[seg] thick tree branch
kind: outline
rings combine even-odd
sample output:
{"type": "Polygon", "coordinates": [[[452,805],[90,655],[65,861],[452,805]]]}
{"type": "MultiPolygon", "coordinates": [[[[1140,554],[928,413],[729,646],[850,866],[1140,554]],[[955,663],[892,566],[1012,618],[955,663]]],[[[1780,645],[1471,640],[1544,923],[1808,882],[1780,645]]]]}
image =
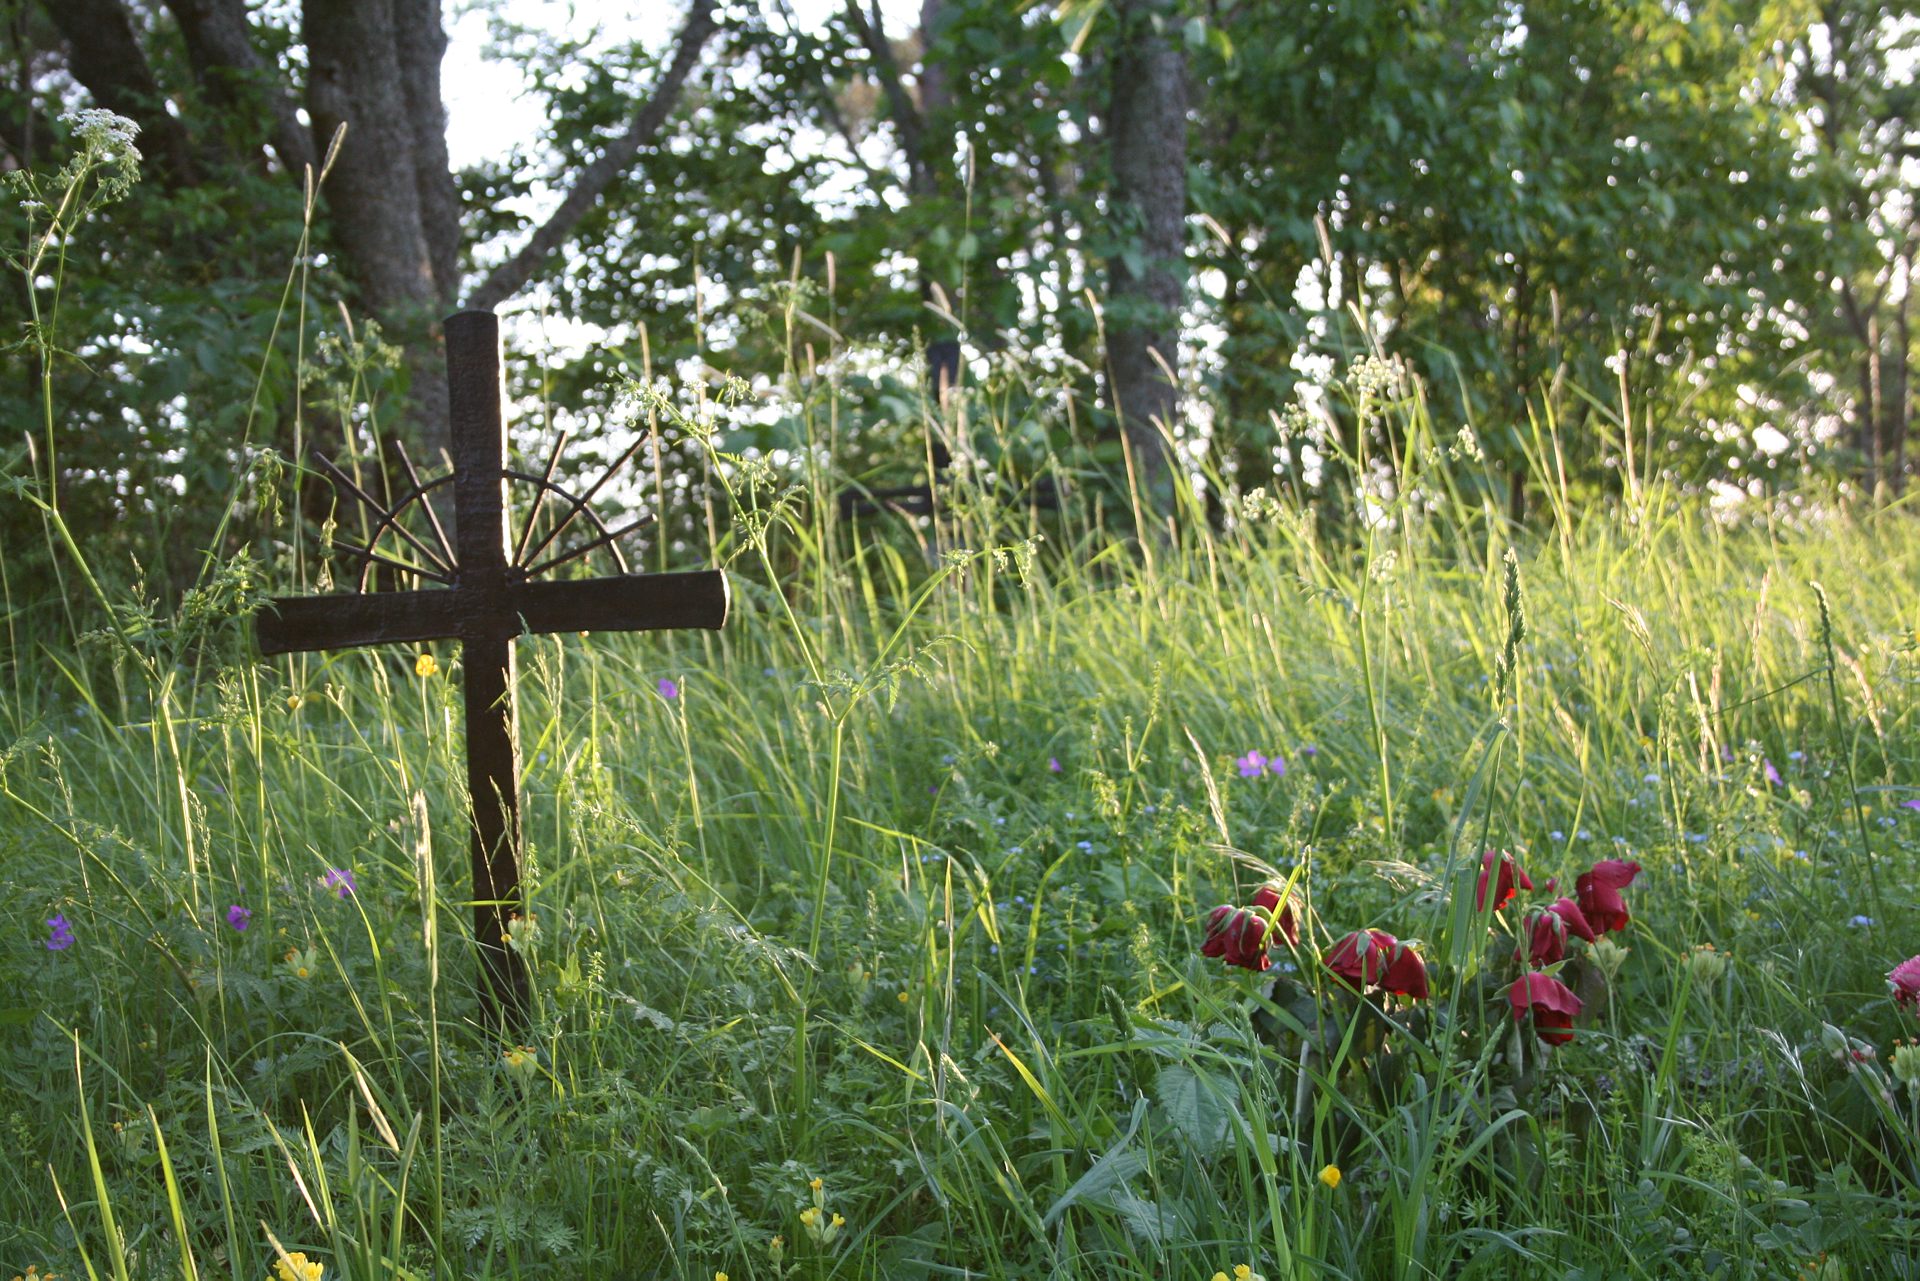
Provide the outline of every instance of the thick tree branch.
{"type": "Polygon", "coordinates": [[[317,161],[311,132],[298,119],[297,103],[253,43],[245,0],[167,0],[183,39],[196,81],[213,102],[226,109],[264,108],[272,118],[268,140],[283,170],[297,176],[317,161]]]}
{"type": "Polygon", "coordinates": [[[543,262],[563,242],[610,186],[630,167],[639,150],[653,139],[674,109],[704,45],[715,29],[715,0],[694,0],[672,59],[650,98],[637,111],[624,132],[587,166],[555,212],[516,254],[494,269],[469,297],[468,307],[489,310],[523,287],[543,262]]]}
{"type": "Polygon", "coordinates": [[[857,0],[846,0],[846,14],[874,63],[893,118],[900,133],[901,145],[908,161],[910,190],[916,194],[931,194],[932,176],[924,158],[925,119],[907,91],[898,62],[886,37],[878,4],[873,4],[870,15],[863,15],[857,0]]]}
{"type": "Polygon", "coordinates": [[[100,106],[133,120],[140,127],[140,148],[169,182],[187,186],[198,180],[198,169],[184,125],[164,109],[165,96],[139,43],[131,15],[121,0],[43,0],[43,7],[68,46],[70,71],[100,106]]]}
{"type": "Polygon", "coordinates": [[[452,307],[459,293],[458,260],[461,239],[459,193],[451,169],[446,139],[447,121],[441,87],[441,68],[447,43],[439,0],[394,0],[397,52],[414,140],[415,171],[423,229],[427,242],[436,294],[443,307],[452,307]]]}

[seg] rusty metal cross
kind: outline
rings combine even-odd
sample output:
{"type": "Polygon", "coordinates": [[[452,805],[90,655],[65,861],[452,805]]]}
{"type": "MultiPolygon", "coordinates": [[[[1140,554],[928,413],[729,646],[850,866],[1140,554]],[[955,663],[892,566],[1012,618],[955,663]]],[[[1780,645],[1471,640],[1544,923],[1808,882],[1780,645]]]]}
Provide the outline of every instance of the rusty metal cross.
{"type": "Polygon", "coordinates": [[[363,561],[362,587],[374,563],[444,585],[437,589],[348,593],[274,599],[255,621],[256,638],[263,655],[450,639],[461,642],[471,816],[470,833],[475,935],[481,959],[482,996],[488,1015],[506,1030],[526,1025],[530,987],[524,962],[507,943],[507,923],[521,903],[515,638],[523,634],[722,627],[728,608],[728,584],[722,571],[643,575],[627,574],[615,541],[634,525],[610,531],[588,507],[589,501],[640,446],[636,441],[582,497],[568,495],[551,481],[566,436],[557,441],[542,476],[509,470],[499,321],[491,311],[467,311],[445,320],[453,460],[454,536],[451,546],[426,495],[450,478],[422,483],[403,451],[399,457],[412,488],[390,507],[380,504],[328,461],[318,460],[338,486],[369,507],[378,520],[365,545],[336,542],[363,561]],[[603,547],[611,553],[622,574],[535,582],[534,577],[603,547]],[[508,487],[515,480],[537,485],[534,505],[517,540],[510,537],[508,487]],[[539,558],[581,516],[598,534],[589,542],[539,558]],[[546,533],[535,541],[535,523],[550,491],[566,504],[546,533]],[[401,514],[418,500],[434,545],[402,524],[401,514]],[[406,547],[389,556],[374,547],[388,531],[406,547]]]}

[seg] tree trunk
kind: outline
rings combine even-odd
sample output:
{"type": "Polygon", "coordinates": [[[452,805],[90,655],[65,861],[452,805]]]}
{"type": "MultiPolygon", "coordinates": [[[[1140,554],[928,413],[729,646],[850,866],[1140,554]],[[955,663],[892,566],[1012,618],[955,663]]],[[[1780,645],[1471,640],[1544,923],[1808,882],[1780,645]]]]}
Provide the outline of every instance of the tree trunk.
{"type": "Polygon", "coordinates": [[[1112,172],[1109,207],[1122,248],[1111,261],[1106,338],[1110,404],[1130,451],[1134,485],[1144,506],[1162,515],[1172,512],[1175,479],[1167,437],[1177,425],[1180,409],[1178,370],[1179,312],[1187,275],[1185,257],[1186,168],[1188,91],[1185,61],[1174,6],[1166,0],[1115,0],[1114,13],[1121,27],[1112,64],[1108,119],[1112,172]]]}
{"type": "MultiPolygon", "coordinates": [[[[426,458],[437,461],[450,441],[446,391],[437,325],[444,302],[436,280],[435,259],[421,194],[428,181],[416,143],[430,125],[414,120],[413,110],[428,91],[407,85],[403,70],[401,26],[432,20],[435,32],[408,31],[405,41],[444,47],[444,35],[437,30],[437,5],[419,0],[306,0],[302,16],[309,61],[308,107],[318,139],[329,139],[342,123],[348,131],[324,193],[333,228],[333,242],[362,305],[377,318],[403,350],[409,375],[408,432],[426,458]]],[[[446,173],[444,137],[439,141],[440,173],[446,173]]],[[[438,99],[436,74],[431,97],[438,99]]]]}
{"type": "Polygon", "coordinates": [[[1885,402],[1882,369],[1881,337],[1878,314],[1873,314],[1868,321],[1867,374],[1867,393],[1869,401],[1869,492],[1878,496],[1885,481],[1885,402]]]}
{"type": "Polygon", "coordinates": [[[441,68],[447,44],[439,0],[394,0],[398,59],[412,133],[416,185],[436,301],[443,312],[452,310],[460,293],[458,266],[461,238],[459,193],[451,167],[446,139],[447,119],[441,88],[441,68]]]}
{"type": "Polygon", "coordinates": [[[1911,413],[1910,389],[1911,379],[1911,341],[1909,311],[1912,283],[1912,259],[1907,257],[1902,260],[1903,291],[1896,315],[1895,332],[1896,352],[1891,449],[1891,458],[1888,469],[1894,495],[1898,497],[1904,489],[1905,447],[1911,413]]]}
{"type": "Polygon", "coordinates": [[[129,10],[118,0],[42,0],[47,13],[67,43],[70,71],[100,106],[133,120],[139,127],[138,148],[170,185],[191,186],[199,177],[199,167],[184,125],[166,109],[166,97],[139,43],[129,10]]]}
{"type": "Polygon", "coordinates": [[[298,118],[296,103],[280,83],[276,72],[260,54],[253,42],[245,0],[167,0],[185,45],[196,83],[207,97],[230,115],[264,109],[272,119],[267,138],[283,169],[297,178],[306,166],[316,164],[311,134],[298,118]]]}

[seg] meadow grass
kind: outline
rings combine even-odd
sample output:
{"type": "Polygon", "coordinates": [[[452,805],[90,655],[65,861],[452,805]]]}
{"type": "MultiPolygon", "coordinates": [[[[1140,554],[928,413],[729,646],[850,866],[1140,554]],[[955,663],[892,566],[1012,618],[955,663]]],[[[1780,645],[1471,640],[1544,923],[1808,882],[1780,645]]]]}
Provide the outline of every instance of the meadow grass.
{"type": "Polygon", "coordinates": [[[1637,521],[1597,508],[1514,547],[1525,637],[1511,644],[1505,525],[1478,512],[1408,513],[1337,546],[1284,504],[1254,504],[1227,528],[1135,545],[976,495],[942,520],[943,559],[833,521],[820,492],[750,493],[728,547],[736,611],[722,634],[523,640],[522,723],[538,1007],[530,1057],[508,1059],[474,1019],[455,649],[422,678],[411,652],[189,664],[110,643],[11,654],[4,763],[6,975],[0,1268],[123,1277],[267,1275],[281,1246],[325,1262],[329,1276],[1140,1276],[1447,1276],[1910,1275],[1916,1098],[1885,1074],[1895,1038],[1913,1029],[1885,995],[1884,971],[1914,950],[1913,571],[1920,533],[1901,513],[1722,525],[1683,501],[1655,499],[1637,521]],[[1439,905],[1450,857],[1509,847],[1539,880],[1615,855],[1641,861],[1627,961],[1606,1014],[1555,1055],[1531,1109],[1488,1110],[1484,1062],[1414,1074],[1388,1109],[1368,1106],[1333,1071],[1300,1081],[1252,1019],[1261,980],[1198,956],[1204,913],[1295,869],[1314,906],[1296,964],[1350,928],[1378,924],[1433,950],[1443,999],[1454,943],[1439,905]],[[1724,980],[1695,991],[1680,957],[1709,941],[1732,962],[1724,980]],[[1252,748],[1287,759],[1286,775],[1241,779],[1231,761],[1252,748]],[[70,921],[74,945],[49,951],[41,920],[70,921]],[[356,895],[319,883],[331,868],[351,869],[356,895]]]}
{"type": "MultiPolygon", "coordinates": [[[[1885,972],[1915,950],[1915,522],[1826,500],[1725,520],[1659,482],[1618,501],[1580,501],[1552,486],[1550,421],[1535,434],[1547,529],[1520,535],[1430,464],[1446,446],[1417,398],[1379,406],[1380,369],[1362,362],[1348,386],[1357,412],[1391,417],[1403,496],[1330,534],[1295,504],[1254,495],[1211,517],[1191,490],[1171,534],[1056,460],[1062,510],[1043,514],[963,475],[928,525],[840,520],[830,470],[714,456],[717,543],[674,552],[729,567],[735,612],[722,633],[523,639],[521,713],[535,1017],[524,1044],[503,1044],[476,1020],[455,649],[349,653],[260,661],[244,648],[244,612],[263,590],[312,586],[310,546],[225,565],[164,618],[112,587],[31,483],[69,599],[9,599],[0,727],[0,897],[14,930],[0,961],[0,1271],[124,1278],[264,1277],[298,1253],[336,1277],[1154,1277],[1648,1277],[1915,1276],[1919,1090],[1891,1070],[1914,1017],[1888,1000],[1885,972]],[[1334,938],[1368,925],[1417,941],[1433,966],[1435,1002],[1486,1036],[1422,1046],[1414,1023],[1363,1049],[1358,1019],[1334,1055],[1293,1057],[1266,980],[1201,957],[1205,914],[1283,877],[1311,908],[1278,973],[1307,980],[1334,938]],[[1570,1046],[1546,1054],[1482,997],[1513,925],[1460,907],[1481,849],[1500,847],[1563,887],[1598,858],[1638,860],[1625,964],[1570,1046]],[[1244,778],[1233,762],[1255,748],[1288,768],[1244,778]],[[1711,942],[1727,970],[1687,960],[1711,942]]],[[[822,441],[839,428],[833,380],[794,368],[759,392],[822,441]]],[[[732,408],[692,391],[639,404],[697,449],[732,408]]],[[[950,410],[1001,441],[1024,430],[985,392],[950,410]]]]}

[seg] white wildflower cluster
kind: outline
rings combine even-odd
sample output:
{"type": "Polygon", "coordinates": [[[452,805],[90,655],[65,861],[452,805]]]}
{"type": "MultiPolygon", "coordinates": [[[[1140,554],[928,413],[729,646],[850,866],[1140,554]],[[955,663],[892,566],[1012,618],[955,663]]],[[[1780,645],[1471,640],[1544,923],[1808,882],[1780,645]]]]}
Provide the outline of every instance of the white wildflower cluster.
{"type": "Polygon", "coordinates": [[[1370,568],[1370,574],[1374,581],[1382,586],[1392,584],[1397,566],[1397,549],[1387,549],[1376,558],[1370,568]]]}
{"type": "Polygon", "coordinates": [[[63,114],[62,121],[71,125],[75,138],[84,147],[107,153],[119,150],[129,151],[136,160],[140,158],[135,142],[140,127],[133,121],[108,110],[96,108],[87,108],[63,114]]]}
{"type": "Polygon", "coordinates": [[[1346,378],[1347,389],[1363,404],[1400,398],[1408,384],[1407,371],[1398,357],[1386,359],[1369,354],[1355,360],[1349,367],[1346,378]]]}
{"type": "Polygon", "coordinates": [[[1315,422],[1314,416],[1306,406],[1296,401],[1288,404],[1278,416],[1276,422],[1280,437],[1280,442],[1283,446],[1295,441],[1305,441],[1311,439],[1315,422]]]}
{"type": "Polygon", "coordinates": [[[1473,462],[1483,461],[1484,457],[1482,447],[1470,425],[1463,425],[1458,432],[1454,443],[1446,449],[1449,460],[1456,461],[1466,460],[1473,462]]]}
{"type": "Polygon", "coordinates": [[[1283,505],[1264,487],[1256,487],[1241,495],[1239,501],[1239,516],[1243,522],[1251,523],[1274,519],[1284,511],[1283,505]]]}

